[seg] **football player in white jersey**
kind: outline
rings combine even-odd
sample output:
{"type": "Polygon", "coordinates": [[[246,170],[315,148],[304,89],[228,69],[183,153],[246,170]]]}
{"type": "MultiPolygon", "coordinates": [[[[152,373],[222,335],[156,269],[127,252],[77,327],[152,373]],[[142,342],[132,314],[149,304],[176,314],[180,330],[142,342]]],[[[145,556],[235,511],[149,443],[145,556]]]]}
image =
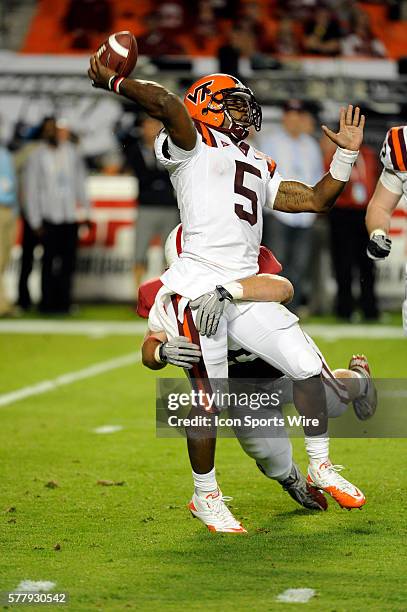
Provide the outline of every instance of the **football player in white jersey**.
{"type": "MultiPolygon", "coordinates": [[[[391,250],[391,240],[389,235],[391,216],[403,195],[407,200],[407,126],[392,127],[387,133],[380,154],[383,166],[383,170],[378,182],[374,193],[367,207],[366,220],[366,226],[370,238],[367,249],[367,253],[370,258],[379,261],[387,257],[391,250]]],[[[407,265],[406,263],[405,298],[402,309],[404,331],[407,336],[407,265]]]]}
{"type": "MultiPolygon", "coordinates": [[[[278,482],[300,505],[313,510],[327,510],[327,502],[318,490],[310,486],[293,460],[291,443],[284,429],[260,426],[248,432],[235,429],[235,433],[243,450],[256,464],[264,475],[278,482]]],[[[319,355],[323,364],[322,374],[329,418],[341,417],[351,401],[357,418],[364,420],[371,418],[375,413],[377,400],[374,386],[369,382],[370,374],[366,358],[362,356],[352,356],[348,368],[332,371],[311,338],[307,336],[308,341],[312,344],[319,355]],[[364,393],[366,381],[369,392],[364,393]]],[[[256,411],[256,418],[267,420],[273,416],[280,417],[283,405],[293,402],[293,382],[267,363],[230,341],[228,345],[229,378],[234,379],[253,379],[255,391],[267,393],[269,397],[275,392],[279,393],[280,405],[278,409],[269,406],[256,411]]],[[[143,364],[152,369],[161,369],[168,363],[184,368],[186,372],[197,362],[200,353],[199,346],[190,342],[188,338],[174,337],[169,342],[164,330],[158,332],[157,322],[154,327],[155,331],[148,330],[142,346],[143,364]],[[157,349],[163,352],[164,359],[159,364],[155,358],[157,349]]],[[[287,279],[274,276],[278,269],[264,258],[259,259],[260,274],[241,281],[244,291],[244,298],[266,301],[284,300],[291,292],[290,284],[284,289],[287,279]],[[281,283],[275,284],[278,279],[281,283]]],[[[190,511],[205,523],[212,531],[243,532],[244,528],[236,520],[225,505],[220,505],[220,512],[210,511],[219,505],[213,491],[197,490],[189,504],[190,511]],[[209,505],[205,495],[210,495],[209,505]]],[[[139,302],[144,308],[138,313],[146,319],[153,305],[155,296],[161,286],[159,279],[153,279],[140,286],[139,302]]],[[[167,238],[165,249],[167,264],[171,265],[182,251],[182,229],[179,225],[167,238]]],[[[199,449],[203,460],[210,449],[204,443],[199,449]]],[[[237,413],[231,405],[230,416],[245,416],[237,413]]]]}
{"type": "MultiPolygon", "coordinates": [[[[318,419],[318,427],[304,427],[306,447],[310,459],[308,479],[314,486],[327,492],[343,507],[361,507],[366,499],[359,489],[338,475],[329,458],[326,401],[321,377],[322,363],[318,354],[307,340],[298,324],[298,319],[283,306],[274,302],[230,303],[242,297],[242,287],[238,280],[256,274],[262,227],[262,210],[264,206],[285,212],[327,212],[348,180],[362,140],[365,119],[358,108],[341,109],[338,134],[323,126],[324,133],[338,145],[328,173],[313,187],[294,181],[284,181],[276,171],[275,162],[244,142],[252,125],[258,131],[261,126],[261,109],[252,92],[233,76],[215,74],[205,77],[193,84],[186,94],[183,102],[171,92],[156,83],[122,78],[101,64],[97,56],[92,56],[88,74],[94,86],[111,90],[136,102],[149,114],[162,122],[165,128],[156,140],[156,156],[167,168],[176,191],[184,233],[184,247],[182,255],[161,278],[164,286],[158,293],[152,312],[170,339],[178,335],[187,336],[200,345],[202,358],[190,371],[191,378],[199,385],[210,386],[210,379],[228,379],[227,347],[228,337],[293,379],[295,405],[301,415],[318,419]],[[202,308],[192,311],[189,303],[208,293],[201,301],[204,309],[208,302],[217,313],[227,305],[216,326],[202,316],[202,308]],[[206,335],[199,337],[198,331],[203,331],[206,335]],[[213,300],[213,286],[217,287],[213,300]]],[[[212,486],[215,494],[218,490],[214,469],[193,474],[195,483],[212,486]]],[[[215,441],[208,436],[208,444],[215,450],[215,441]]],[[[188,439],[190,455],[193,439],[188,439]]]]}

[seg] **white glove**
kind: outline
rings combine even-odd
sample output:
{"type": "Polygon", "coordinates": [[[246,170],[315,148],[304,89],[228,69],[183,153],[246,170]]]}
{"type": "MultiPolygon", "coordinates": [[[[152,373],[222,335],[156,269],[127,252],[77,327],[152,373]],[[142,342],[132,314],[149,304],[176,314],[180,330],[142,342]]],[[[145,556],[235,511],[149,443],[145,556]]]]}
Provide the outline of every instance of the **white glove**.
{"type": "Polygon", "coordinates": [[[195,322],[196,327],[200,334],[209,337],[216,334],[220,319],[223,313],[226,300],[232,303],[233,299],[233,295],[224,287],[219,284],[214,290],[207,293],[193,301],[190,304],[191,309],[198,309],[198,310],[195,322]]]}
{"type": "Polygon", "coordinates": [[[191,369],[194,363],[198,363],[201,357],[200,347],[197,345],[192,343],[189,338],[182,336],[178,336],[158,346],[156,350],[156,361],[163,363],[169,363],[176,366],[191,369]]]}

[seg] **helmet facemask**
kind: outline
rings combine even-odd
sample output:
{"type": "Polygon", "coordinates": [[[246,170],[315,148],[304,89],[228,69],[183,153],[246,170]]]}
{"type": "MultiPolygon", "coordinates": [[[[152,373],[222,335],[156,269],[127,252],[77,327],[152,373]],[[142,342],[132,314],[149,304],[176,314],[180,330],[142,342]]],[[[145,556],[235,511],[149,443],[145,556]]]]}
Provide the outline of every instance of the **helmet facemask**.
{"type": "Polygon", "coordinates": [[[261,108],[250,89],[245,87],[234,87],[220,90],[212,94],[208,106],[204,110],[206,115],[208,112],[219,113],[223,113],[229,119],[230,125],[228,129],[238,140],[242,140],[248,136],[249,132],[248,128],[253,126],[257,132],[260,130],[262,121],[262,113],[261,108]],[[235,112],[243,113],[246,111],[245,115],[239,120],[233,116],[235,112]]]}

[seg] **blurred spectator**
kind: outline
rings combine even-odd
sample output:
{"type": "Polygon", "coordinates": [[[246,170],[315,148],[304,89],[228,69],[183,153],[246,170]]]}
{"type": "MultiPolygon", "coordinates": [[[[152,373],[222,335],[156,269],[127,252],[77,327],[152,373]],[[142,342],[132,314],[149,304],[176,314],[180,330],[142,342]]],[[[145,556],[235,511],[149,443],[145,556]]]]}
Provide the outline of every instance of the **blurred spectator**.
{"type": "MultiPolygon", "coordinates": [[[[330,244],[328,219],[326,214],[317,214],[311,228],[311,233],[310,260],[313,264],[309,266],[308,273],[304,280],[310,288],[309,295],[308,309],[310,314],[325,314],[330,312],[330,302],[326,280],[331,272],[331,265],[329,245],[330,244]]],[[[319,125],[317,121],[321,108],[320,103],[307,101],[304,105],[304,111],[302,114],[302,127],[303,133],[315,137],[319,140],[320,134],[319,125]]]]}
{"type": "Polygon", "coordinates": [[[137,37],[138,49],[140,54],[150,57],[157,57],[165,55],[169,55],[182,53],[183,49],[180,43],[174,39],[174,36],[168,34],[161,26],[161,19],[159,13],[150,13],[144,18],[146,29],[145,31],[141,36],[137,37]]]}
{"type": "Polygon", "coordinates": [[[384,45],[379,39],[374,36],[370,26],[369,16],[360,10],[356,10],[353,15],[350,25],[350,32],[341,43],[342,50],[342,54],[346,56],[359,56],[382,57],[386,57],[386,49],[384,45]]]}
{"type": "Polygon", "coordinates": [[[407,0],[387,0],[388,10],[388,16],[389,20],[394,21],[399,21],[407,19],[407,0]]]}
{"type": "Polygon", "coordinates": [[[146,115],[142,115],[137,118],[140,129],[140,139],[131,137],[123,142],[125,154],[127,159],[127,164],[133,171],[139,182],[138,209],[136,232],[135,265],[134,273],[135,275],[136,293],[146,271],[146,263],[147,251],[153,238],[159,237],[163,246],[169,233],[179,222],[179,214],[175,195],[167,172],[156,159],[154,148],[155,138],[162,126],[160,122],[146,115]]]}
{"type": "Polygon", "coordinates": [[[296,33],[294,29],[294,21],[288,17],[283,17],[279,23],[275,38],[274,49],[278,55],[289,56],[298,55],[300,51],[299,45],[296,33]]]}
{"type": "Polygon", "coordinates": [[[230,19],[230,17],[234,12],[236,8],[236,0],[210,0],[213,9],[215,13],[216,19],[230,19]]]}
{"type": "MultiPolygon", "coordinates": [[[[261,150],[270,155],[276,162],[279,173],[286,179],[300,180],[308,184],[315,184],[323,176],[323,161],[319,146],[313,137],[305,133],[303,128],[305,108],[303,103],[298,100],[290,100],[285,104],[281,128],[272,133],[261,135],[259,139],[261,150]]],[[[311,236],[311,228],[316,215],[308,213],[291,214],[274,211],[264,217],[264,227],[263,242],[273,250],[283,266],[283,274],[289,278],[293,284],[295,293],[291,305],[295,310],[301,304],[304,297],[304,279],[308,274],[310,262],[311,236]]]]}
{"type": "Polygon", "coordinates": [[[241,29],[234,27],[229,31],[227,39],[225,44],[218,49],[219,72],[227,74],[240,78],[239,71],[239,62],[241,53],[240,42],[241,29]]]}
{"type": "Polygon", "coordinates": [[[92,47],[93,40],[91,36],[110,32],[112,28],[112,12],[109,0],[70,0],[67,11],[63,19],[63,24],[65,29],[73,34],[73,38],[72,47],[79,49],[88,49],[92,47]]]}
{"type": "Polygon", "coordinates": [[[267,20],[261,3],[256,0],[250,0],[252,1],[242,3],[238,12],[238,17],[235,24],[242,30],[250,34],[256,40],[256,48],[262,53],[273,53],[273,39],[267,27],[267,20]]]}
{"type": "Polygon", "coordinates": [[[302,103],[303,108],[302,117],[302,132],[311,136],[319,138],[320,131],[320,127],[317,123],[317,121],[321,108],[320,104],[318,102],[308,101],[302,103]]]}
{"type": "Polygon", "coordinates": [[[3,276],[7,265],[9,261],[12,247],[14,242],[16,226],[17,208],[17,189],[16,178],[12,156],[4,145],[0,144],[0,316],[4,316],[12,313],[13,307],[6,296],[3,281],[3,276]]]}
{"type": "Polygon", "coordinates": [[[277,0],[277,8],[276,6],[277,17],[280,19],[285,17],[289,17],[296,21],[303,22],[312,17],[315,11],[320,4],[320,0],[277,0]]]}
{"type": "Polygon", "coordinates": [[[33,268],[34,252],[35,248],[40,242],[38,233],[33,230],[27,219],[27,212],[24,175],[27,162],[34,149],[38,147],[42,140],[47,138],[47,134],[55,130],[55,118],[49,116],[44,118],[41,124],[36,131],[32,134],[32,138],[15,154],[15,164],[18,180],[18,197],[23,228],[22,235],[22,248],[17,305],[24,310],[29,310],[32,304],[28,286],[28,281],[33,268]]]}
{"type": "Polygon", "coordinates": [[[83,161],[75,145],[67,139],[59,140],[59,134],[55,121],[48,121],[43,134],[44,141],[30,155],[27,162],[25,181],[26,210],[28,223],[41,240],[43,247],[42,273],[41,286],[42,295],[40,310],[45,313],[69,313],[71,302],[71,282],[76,258],[78,225],[76,208],[79,203],[85,208],[88,218],[90,210],[90,204],[86,191],[86,175],[83,161]]]}
{"type": "Polygon", "coordinates": [[[157,9],[160,21],[160,26],[162,30],[166,32],[170,37],[182,33],[185,26],[185,11],[184,2],[181,0],[159,0],[157,9]]]}
{"type": "MultiPolygon", "coordinates": [[[[337,285],[336,308],[336,313],[339,318],[346,320],[350,320],[355,308],[355,300],[352,293],[352,281],[357,274],[360,285],[360,307],[364,316],[368,320],[375,320],[378,316],[378,309],[375,291],[375,273],[374,262],[366,255],[366,249],[369,238],[365,226],[365,210],[375,188],[379,172],[377,157],[375,151],[366,145],[362,145],[348,184],[340,196],[329,215],[332,261],[337,285]]],[[[324,155],[327,169],[337,146],[324,136],[321,141],[321,145],[324,155]]]]}
{"type": "Polygon", "coordinates": [[[213,8],[210,0],[201,0],[198,5],[197,15],[195,15],[193,35],[195,44],[198,49],[205,50],[216,42],[216,38],[218,34],[217,22],[213,8]]]}
{"type": "Polygon", "coordinates": [[[304,50],[307,53],[319,55],[334,56],[340,54],[340,46],[341,32],[338,22],[333,16],[328,7],[320,6],[315,12],[315,16],[309,20],[305,27],[305,34],[303,42],[304,50]]]}
{"type": "Polygon", "coordinates": [[[267,67],[268,62],[264,63],[262,60],[263,56],[258,53],[256,36],[250,30],[244,29],[236,25],[229,31],[227,43],[218,49],[219,72],[230,74],[240,79],[251,74],[253,68],[267,67]]]}

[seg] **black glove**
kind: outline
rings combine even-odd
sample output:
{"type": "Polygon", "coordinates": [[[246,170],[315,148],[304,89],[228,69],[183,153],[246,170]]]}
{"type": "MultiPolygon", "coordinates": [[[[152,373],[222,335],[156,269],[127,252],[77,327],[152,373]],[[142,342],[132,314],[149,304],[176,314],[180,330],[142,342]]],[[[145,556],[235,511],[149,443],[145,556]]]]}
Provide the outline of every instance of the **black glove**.
{"type": "Polygon", "coordinates": [[[192,309],[198,309],[195,324],[200,334],[209,337],[216,334],[220,319],[223,312],[226,300],[232,303],[233,297],[223,286],[218,285],[215,290],[209,292],[189,303],[192,309]]]}
{"type": "Polygon", "coordinates": [[[367,254],[371,259],[376,260],[380,260],[385,258],[390,254],[392,242],[390,238],[385,235],[379,234],[373,234],[371,238],[368,243],[367,250],[367,254]]]}
{"type": "Polygon", "coordinates": [[[201,355],[200,347],[198,345],[191,343],[189,338],[182,336],[177,336],[171,340],[161,344],[159,350],[159,357],[162,363],[170,363],[170,364],[189,369],[193,368],[193,364],[199,362],[201,355]]]}

